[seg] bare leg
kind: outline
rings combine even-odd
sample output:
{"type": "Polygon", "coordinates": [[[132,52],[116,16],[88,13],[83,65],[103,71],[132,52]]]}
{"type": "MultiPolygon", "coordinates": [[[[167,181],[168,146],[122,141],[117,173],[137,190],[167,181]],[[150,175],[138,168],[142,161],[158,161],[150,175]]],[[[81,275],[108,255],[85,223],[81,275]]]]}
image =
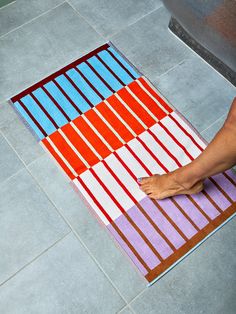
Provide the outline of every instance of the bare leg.
{"type": "Polygon", "coordinates": [[[189,164],[167,174],[161,175],[156,175],[146,178],[140,178],[139,183],[141,188],[150,198],[161,199],[171,196],[181,194],[191,194],[200,192],[203,188],[203,181],[208,177],[226,170],[230,168],[236,164],[236,97],[232,104],[227,118],[223,126],[201,155],[189,164]]]}

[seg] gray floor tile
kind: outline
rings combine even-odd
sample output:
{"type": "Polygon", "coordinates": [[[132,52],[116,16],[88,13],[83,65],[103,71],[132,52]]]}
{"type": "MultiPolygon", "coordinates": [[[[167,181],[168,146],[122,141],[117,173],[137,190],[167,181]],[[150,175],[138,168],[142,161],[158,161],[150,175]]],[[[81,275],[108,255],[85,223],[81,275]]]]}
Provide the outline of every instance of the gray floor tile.
{"type": "Polygon", "coordinates": [[[181,42],[168,30],[168,26],[170,15],[164,7],[161,8],[148,15],[111,38],[111,40],[140,71],[147,75],[149,79],[153,80],[158,76],[167,71],[175,65],[180,62],[193,52],[181,42]]]}
{"type": "MultiPolygon", "coordinates": [[[[0,129],[9,142],[14,148],[19,155],[22,160],[27,164],[28,164],[45,153],[43,149],[39,144],[35,136],[23,122],[18,116],[15,119],[9,122],[4,124],[0,129]]],[[[8,110],[14,111],[8,104],[8,110]]],[[[7,117],[11,116],[9,114],[7,117]]],[[[1,108],[0,113],[1,115],[1,108]]]]}
{"type": "Polygon", "coordinates": [[[12,32],[0,39],[0,102],[12,96],[51,73],[103,43],[101,38],[66,2],[48,13],[12,32]]]}
{"type": "Polygon", "coordinates": [[[50,198],[56,205],[57,207],[70,223],[74,229],[98,261],[101,266],[108,275],[124,297],[128,300],[130,300],[136,296],[139,292],[143,290],[146,285],[145,280],[138,274],[128,258],[129,257],[124,256],[120,250],[115,244],[108,233],[84,204],[80,197],[69,183],[62,172],[62,170],[58,168],[47,154],[45,156],[41,157],[29,166],[31,172],[43,187],[50,198]]]}
{"type": "Polygon", "coordinates": [[[135,312],[132,312],[130,308],[127,306],[125,308],[121,310],[118,314],[132,314],[135,312]]]}
{"type": "Polygon", "coordinates": [[[23,163],[20,160],[16,154],[13,150],[9,145],[5,139],[0,132],[0,184],[9,177],[24,167],[23,163]]]}
{"type": "Polygon", "coordinates": [[[41,14],[49,10],[63,2],[63,0],[40,0],[42,1],[35,0],[31,0],[30,3],[26,0],[18,0],[11,4],[5,7],[0,10],[0,36],[7,33],[15,28],[20,26],[41,14]]]}
{"type": "Polygon", "coordinates": [[[236,250],[236,219],[233,219],[213,236],[209,239],[177,266],[154,285],[148,289],[134,301],[131,305],[137,313],[144,314],[164,314],[172,314],[179,313],[184,314],[188,313],[197,314],[201,313],[208,314],[231,314],[235,313],[236,303],[236,295],[235,291],[236,285],[236,279],[235,275],[236,269],[236,262],[235,258],[236,250]]]}
{"type": "Polygon", "coordinates": [[[2,102],[4,103],[0,103],[0,128],[6,125],[11,122],[15,119],[19,117],[18,116],[15,111],[16,110],[13,110],[8,102],[2,102]]]}
{"type": "Polygon", "coordinates": [[[220,118],[213,124],[208,128],[201,133],[201,134],[206,141],[209,142],[213,139],[216,134],[220,129],[223,125],[227,116],[227,113],[220,118]]]}
{"type": "Polygon", "coordinates": [[[122,0],[118,1],[114,0],[104,0],[100,1],[94,0],[90,1],[82,0],[68,0],[78,12],[100,33],[104,36],[108,37],[115,33],[119,32],[120,30],[133,23],[155,9],[159,8],[162,4],[161,0],[122,0]]]}
{"type": "Polygon", "coordinates": [[[34,314],[38,313],[43,314],[66,314],[91,313],[114,314],[124,306],[124,303],[120,297],[100,270],[87,253],[72,233],[45,253],[4,285],[0,291],[0,312],[6,314],[34,314]]]}
{"type": "MultiPolygon", "coordinates": [[[[1,253],[0,264],[0,283],[8,278],[59,239],[69,232],[70,228],[66,225],[44,193],[41,191],[27,171],[23,169],[14,176],[1,185],[0,194],[0,249],[1,253]]],[[[1,314],[5,312],[0,310],[1,314]]]]}
{"type": "Polygon", "coordinates": [[[197,128],[199,132],[204,130],[227,112],[236,93],[236,89],[227,81],[197,56],[195,54],[178,65],[167,73],[156,79],[154,83],[156,86],[171,103],[178,110],[197,128]]]}

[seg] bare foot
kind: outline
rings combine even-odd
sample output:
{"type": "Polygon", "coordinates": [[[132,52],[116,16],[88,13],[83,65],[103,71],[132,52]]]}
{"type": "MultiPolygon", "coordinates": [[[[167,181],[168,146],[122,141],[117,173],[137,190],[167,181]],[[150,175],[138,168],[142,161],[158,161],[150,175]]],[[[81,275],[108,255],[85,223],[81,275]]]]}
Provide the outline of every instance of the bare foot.
{"type": "Polygon", "coordinates": [[[162,175],[157,175],[157,174],[150,177],[145,177],[138,180],[138,182],[142,191],[147,194],[150,198],[157,199],[163,199],[168,197],[177,195],[182,194],[195,194],[200,192],[203,188],[203,182],[201,181],[198,182],[192,186],[187,188],[180,184],[177,179],[175,173],[175,172],[170,173],[162,175]]]}

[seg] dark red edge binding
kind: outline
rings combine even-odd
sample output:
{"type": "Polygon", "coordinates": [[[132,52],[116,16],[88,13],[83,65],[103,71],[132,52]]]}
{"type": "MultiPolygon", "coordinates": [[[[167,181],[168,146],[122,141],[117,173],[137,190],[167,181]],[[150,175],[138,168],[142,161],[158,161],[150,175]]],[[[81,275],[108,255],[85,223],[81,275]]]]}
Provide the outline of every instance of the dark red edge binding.
{"type": "Polygon", "coordinates": [[[52,80],[56,77],[64,73],[68,70],[76,66],[94,55],[105,49],[107,49],[111,46],[107,43],[103,45],[90,52],[83,56],[77,59],[59,70],[50,75],[36,83],[32,85],[23,91],[19,93],[10,99],[12,102],[13,103],[30,93],[38,88],[52,80]]]}

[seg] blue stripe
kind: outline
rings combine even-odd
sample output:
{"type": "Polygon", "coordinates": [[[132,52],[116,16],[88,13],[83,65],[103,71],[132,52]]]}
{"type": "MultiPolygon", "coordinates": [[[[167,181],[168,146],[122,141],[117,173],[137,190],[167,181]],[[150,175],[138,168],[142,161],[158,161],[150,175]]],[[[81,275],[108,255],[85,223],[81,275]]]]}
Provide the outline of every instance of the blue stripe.
{"type": "Polygon", "coordinates": [[[44,137],[45,137],[39,129],[28,115],[19,103],[20,102],[15,102],[14,105],[19,112],[22,116],[27,122],[37,135],[41,141],[44,137]]]}
{"type": "Polygon", "coordinates": [[[120,83],[111,73],[94,55],[92,58],[88,59],[88,61],[103,78],[112,88],[112,89],[116,91],[122,88],[124,86],[120,84],[120,83]]]}
{"type": "Polygon", "coordinates": [[[45,109],[56,123],[59,127],[60,127],[64,125],[68,122],[67,120],[61,112],[56,106],[53,102],[41,88],[39,88],[33,92],[34,95],[45,109]]]}
{"type": "Polygon", "coordinates": [[[89,67],[87,64],[83,63],[81,63],[81,64],[77,66],[82,73],[86,76],[91,83],[100,93],[104,98],[107,98],[112,95],[112,93],[106,86],[97,76],[89,67]]]}
{"type": "Polygon", "coordinates": [[[64,75],[60,75],[55,79],[57,82],[63,89],[73,101],[78,107],[82,112],[84,112],[90,109],[90,107],[83,97],[79,94],[69,81],[68,81],[64,75]]]}
{"type": "Polygon", "coordinates": [[[95,105],[101,102],[102,100],[89,85],[75,69],[72,69],[68,71],[67,74],[74,82],[77,86],[77,87],[81,89],[86,97],[90,100],[93,105],[95,105]]]}
{"type": "Polygon", "coordinates": [[[117,59],[125,66],[128,70],[136,79],[140,77],[140,74],[137,72],[135,70],[119,53],[117,51],[111,47],[109,47],[108,50],[112,52],[117,59]]]}
{"type": "MultiPolygon", "coordinates": [[[[71,104],[68,100],[57,87],[52,81],[44,85],[44,86],[47,90],[52,96],[56,101],[69,117],[72,120],[79,116],[79,114],[77,111],[71,104]]],[[[67,119],[66,122],[67,124],[67,119]]]]}
{"type": "Polygon", "coordinates": [[[111,55],[106,51],[103,51],[97,54],[103,59],[103,60],[116,74],[124,83],[126,85],[127,85],[133,81],[132,77],[125,71],[111,55]]]}
{"type": "Polygon", "coordinates": [[[56,131],[56,128],[54,126],[44,113],[39,107],[30,95],[25,95],[21,100],[25,105],[31,113],[39,123],[48,135],[56,131]]]}

